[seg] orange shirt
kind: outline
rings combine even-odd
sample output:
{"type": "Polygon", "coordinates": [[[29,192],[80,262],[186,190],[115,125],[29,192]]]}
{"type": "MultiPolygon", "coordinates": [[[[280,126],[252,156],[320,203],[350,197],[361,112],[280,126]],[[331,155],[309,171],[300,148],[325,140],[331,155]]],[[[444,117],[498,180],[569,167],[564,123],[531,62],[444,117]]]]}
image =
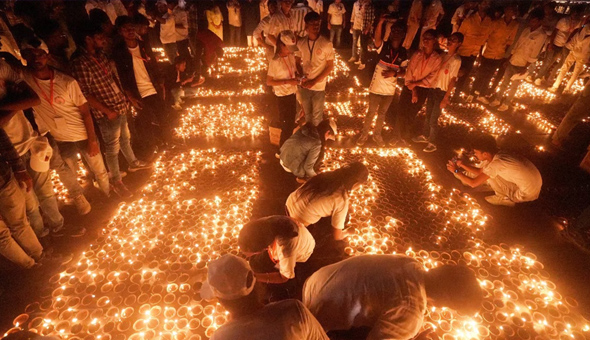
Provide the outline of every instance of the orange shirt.
{"type": "Polygon", "coordinates": [[[503,58],[505,54],[507,46],[513,44],[519,25],[517,20],[512,20],[508,25],[503,18],[496,20],[492,23],[492,27],[489,35],[483,55],[485,58],[497,60],[503,58]]]}
{"type": "Polygon", "coordinates": [[[458,50],[458,54],[465,57],[470,56],[477,56],[481,48],[488,38],[492,24],[492,20],[487,16],[482,20],[479,13],[475,12],[466,18],[461,25],[459,32],[464,33],[464,41],[458,50]]]}

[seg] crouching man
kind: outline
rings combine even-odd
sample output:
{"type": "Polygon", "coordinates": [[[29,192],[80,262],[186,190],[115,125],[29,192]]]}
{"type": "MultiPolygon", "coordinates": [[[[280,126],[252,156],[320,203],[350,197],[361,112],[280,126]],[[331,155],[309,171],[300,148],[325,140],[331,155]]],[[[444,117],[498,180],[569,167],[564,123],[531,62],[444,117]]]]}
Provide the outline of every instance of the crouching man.
{"type": "MultiPolygon", "coordinates": [[[[414,338],[422,327],[427,302],[436,307],[448,307],[465,314],[474,314],[479,311],[483,296],[481,288],[473,272],[465,266],[444,265],[425,271],[421,264],[412,258],[400,255],[364,255],[350,258],[322,268],[316,272],[305,282],[303,290],[303,303],[314,315],[326,331],[334,331],[334,335],[347,336],[369,330],[367,340],[387,339],[405,340],[414,338]]],[[[423,338],[430,330],[420,333],[419,338],[423,338]]]]}
{"type": "Polygon", "coordinates": [[[542,177],[535,165],[526,158],[508,154],[499,150],[494,138],[489,135],[484,135],[474,139],[472,143],[473,153],[482,164],[481,168],[465,164],[460,160],[455,162],[449,161],[446,168],[456,176],[464,184],[473,188],[487,183],[495,193],[495,195],[485,197],[486,201],[494,205],[513,206],[517,203],[533,201],[539,197],[542,185],[542,177]],[[474,177],[468,176],[464,171],[471,173],[474,177]]]}

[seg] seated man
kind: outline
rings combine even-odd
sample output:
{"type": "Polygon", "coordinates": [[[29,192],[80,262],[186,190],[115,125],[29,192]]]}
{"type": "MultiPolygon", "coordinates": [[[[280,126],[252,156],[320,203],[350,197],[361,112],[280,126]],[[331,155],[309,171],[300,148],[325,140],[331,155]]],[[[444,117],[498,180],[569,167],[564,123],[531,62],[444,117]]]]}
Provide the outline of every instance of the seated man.
{"type": "Polygon", "coordinates": [[[247,261],[234,255],[226,254],[216,260],[209,262],[207,280],[203,285],[200,292],[201,297],[207,299],[217,298],[222,306],[230,313],[231,320],[216,330],[211,339],[216,340],[230,339],[255,340],[269,339],[276,340],[306,340],[329,340],[321,326],[311,313],[298,300],[286,300],[266,305],[261,304],[258,300],[255,288],[256,279],[247,261]]]}
{"type": "Polygon", "coordinates": [[[473,272],[466,267],[460,266],[444,265],[425,271],[419,262],[409,257],[401,255],[364,255],[350,258],[322,268],[316,272],[305,282],[303,290],[303,303],[315,316],[326,331],[346,331],[361,327],[371,328],[367,337],[368,340],[384,339],[403,340],[414,338],[422,326],[427,300],[434,306],[451,308],[466,314],[475,314],[480,308],[483,297],[481,288],[473,272]]]}
{"type": "Polygon", "coordinates": [[[187,72],[187,59],[181,56],[177,56],[174,61],[174,64],[169,68],[167,70],[165,77],[165,87],[169,90],[173,100],[174,101],[172,107],[176,110],[182,110],[182,106],[180,105],[184,103],[181,97],[183,96],[184,91],[183,87],[190,83],[194,80],[194,74],[187,72]]]}
{"type": "Polygon", "coordinates": [[[337,133],[337,127],[335,121],[327,119],[321,122],[316,128],[312,123],[307,123],[287,140],[284,143],[280,150],[280,163],[286,171],[294,174],[299,180],[303,180],[312,177],[316,175],[316,167],[321,160],[326,141],[329,139],[334,140],[337,133]]]}
{"type": "Polygon", "coordinates": [[[500,152],[493,137],[489,135],[484,135],[475,139],[472,143],[472,148],[477,159],[482,162],[482,167],[476,167],[464,164],[461,160],[448,162],[447,167],[462,183],[473,188],[481,185],[487,182],[496,194],[485,198],[488,203],[496,205],[513,206],[517,203],[532,201],[538,199],[542,184],[541,175],[535,165],[525,158],[500,152]],[[463,170],[475,175],[474,179],[461,172],[463,170]]]}

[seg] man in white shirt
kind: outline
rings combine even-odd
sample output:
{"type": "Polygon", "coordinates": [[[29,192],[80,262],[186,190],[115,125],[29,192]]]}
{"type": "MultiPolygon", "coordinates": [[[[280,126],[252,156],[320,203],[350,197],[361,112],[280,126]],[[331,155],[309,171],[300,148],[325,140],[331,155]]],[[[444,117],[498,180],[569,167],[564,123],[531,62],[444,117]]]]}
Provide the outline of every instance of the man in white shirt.
{"type": "Polygon", "coordinates": [[[276,13],[272,14],[268,27],[267,38],[272,46],[276,46],[277,38],[280,32],[287,30],[297,32],[296,22],[295,21],[291,14],[291,9],[293,4],[293,0],[278,0],[279,7],[276,13]]]}
{"type": "Polygon", "coordinates": [[[568,49],[566,48],[566,44],[575,30],[581,27],[584,8],[580,6],[574,6],[571,11],[570,15],[562,18],[558,21],[555,29],[549,39],[550,43],[548,44],[545,56],[543,60],[542,65],[537,74],[535,81],[535,85],[541,85],[545,79],[547,81],[552,81],[554,77],[562,66],[568,54],[568,49]]]}
{"type": "Polygon", "coordinates": [[[346,11],[345,7],[342,3],[342,0],[335,0],[335,2],[331,4],[328,9],[328,28],[330,31],[330,40],[336,48],[340,47],[341,38],[342,32],[344,28],[345,22],[345,15],[346,11]],[[336,43],[333,41],[336,40],[336,43]]]}
{"type": "MultiPolygon", "coordinates": [[[[444,14],[444,10],[440,0],[414,0],[411,7],[407,22],[408,28],[407,34],[403,45],[406,49],[410,49],[418,31],[421,26],[420,35],[431,29],[436,29],[444,14]]],[[[421,37],[419,37],[420,41],[421,43],[421,37]]]]}
{"type": "Polygon", "coordinates": [[[228,11],[229,35],[229,46],[240,46],[242,23],[241,10],[241,6],[238,0],[229,0],[226,6],[228,11]]]}
{"type": "Polygon", "coordinates": [[[457,8],[451,20],[451,24],[453,25],[453,29],[452,33],[457,32],[459,29],[463,20],[468,16],[475,10],[477,6],[477,2],[469,0],[470,1],[465,1],[462,5],[457,8]]]}
{"type": "Polygon", "coordinates": [[[583,70],[585,64],[590,60],[590,26],[585,26],[569,40],[565,46],[570,51],[565,60],[553,85],[548,91],[555,92],[557,91],[562,81],[574,63],[575,64],[574,69],[563,91],[564,92],[569,92],[573,84],[583,70]]]}
{"type": "Polygon", "coordinates": [[[256,28],[253,33],[253,37],[258,41],[258,44],[265,48],[266,51],[267,61],[271,61],[274,56],[274,46],[268,38],[268,33],[270,21],[272,16],[278,9],[276,0],[270,0],[266,3],[270,14],[263,18],[262,19],[256,28]]]}
{"type": "Polygon", "coordinates": [[[293,20],[296,28],[295,33],[298,37],[304,37],[308,34],[305,29],[305,23],[304,18],[308,13],[314,11],[306,4],[305,0],[295,0],[294,4],[290,10],[291,20],[293,20]]]}
{"type": "MultiPolygon", "coordinates": [[[[109,177],[100,150],[88,104],[76,80],[65,74],[48,66],[48,53],[43,49],[43,45],[36,47],[23,43],[22,53],[27,62],[28,71],[25,75],[25,80],[29,85],[40,97],[41,103],[33,108],[40,130],[49,131],[57,143],[60,156],[73,173],[77,173],[78,165],[78,153],[80,153],[99,184],[101,191],[108,196],[110,192],[109,177]]],[[[82,215],[90,212],[91,207],[82,193],[72,198],[82,215]]]]}
{"type": "Polygon", "coordinates": [[[322,15],[324,7],[323,0],[307,0],[308,2],[308,6],[315,12],[321,15],[322,15]]]}
{"type": "MultiPolygon", "coordinates": [[[[398,340],[413,339],[418,333],[422,326],[427,305],[427,298],[436,308],[448,307],[461,313],[472,315],[479,311],[483,297],[483,292],[473,272],[465,266],[442,265],[426,271],[416,259],[401,255],[361,255],[321,268],[308,278],[303,287],[303,302],[317,319],[326,331],[345,331],[361,327],[369,327],[370,331],[366,339],[371,340],[385,339],[398,340]]],[[[433,331],[428,328],[425,332],[433,331]]]]}
{"type": "Polygon", "coordinates": [[[524,29],[512,50],[512,55],[509,60],[509,64],[504,73],[502,83],[498,92],[499,96],[489,106],[496,107],[502,104],[497,110],[503,112],[509,110],[510,106],[518,87],[526,75],[528,67],[537,60],[540,52],[545,43],[547,36],[542,26],[544,14],[543,10],[539,8],[529,13],[528,27],[524,29]]]}
{"type": "MultiPolygon", "coordinates": [[[[192,57],[189,50],[189,38],[188,40],[189,32],[188,14],[187,10],[179,5],[179,0],[168,0],[168,7],[172,9],[172,16],[174,17],[175,29],[175,34],[176,46],[178,54],[188,60],[192,57]]],[[[170,62],[173,63],[174,59],[170,62]]]]}
{"type": "Polygon", "coordinates": [[[323,119],[323,114],[325,98],[325,89],[328,76],[334,68],[334,62],[335,54],[333,46],[331,42],[320,34],[321,19],[320,15],[314,12],[309,12],[305,18],[306,29],[308,36],[298,41],[297,45],[300,51],[300,58],[297,58],[297,62],[304,77],[299,87],[299,98],[306,117],[306,122],[310,122],[316,127],[323,119]]]}
{"type": "Polygon", "coordinates": [[[371,0],[358,0],[353,7],[353,12],[351,18],[351,23],[352,25],[351,32],[353,36],[352,56],[349,62],[351,62],[358,58],[355,62],[359,70],[363,70],[367,61],[368,47],[369,42],[372,38],[374,19],[375,21],[375,8],[371,0]],[[360,48],[361,46],[360,55],[357,53],[357,45],[360,38],[360,48]]]}
{"type": "Polygon", "coordinates": [[[160,40],[162,44],[169,62],[172,64],[177,54],[177,47],[176,43],[177,39],[176,27],[175,18],[172,9],[170,9],[166,0],[158,0],[157,4],[157,8],[158,14],[155,18],[160,24],[160,40]]]}
{"type": "Polygon", "coordinates": [[[31,148],[39,136],[25,116],[22,110],[39,104],[40,100],[36,94],[23,80],[4,60],[0,60],[0,79],[2,83],[0,87],[0,93],[15,98],[17,92],[24,99],[15,104],[0,105],[0,112],[2,112],[1,125],[13,144],[23,163],[27,165],[27,171],[33,181],[33,190],[28,189],[24,191],[26,202],[27,217],[36,235],[40,238],[46,236],[51,231],[58,232],[63,228],[64,220],[58,208],[57,200],[54,194],[50,171],[36,171],[30,166],[31,148]],[[43,212],[43,218],[39,208],[40,206],[43,212]],[[45,218],[47,226],[43,223],[45,218]]]}
{"type": "Polygon", "coordinates": [[[500,205],[512,207],[517,203],[533,201],[538,198],[542,185],[542,178],[537,168],[526,158],[512,155],[499,151],[494,138],[489,135],[483,135],[474,139],[471,146],[477,159],[481,162],[481,168],[465,164],[460,160],[448,162],[447,169],[455,175],[463,184],[474,188],[487,183],[496,194],[485,198],[487,202],[494,205],[500,205]],[[467,176],[462,170],[474,175],[475,177],[467,176]]]}
{"type": "Polygon", "coordinates": [[[217,329],[210,340],[232,340],[236,339],[247,340],[329,340],[321,326],[308,309],[304,307],[302,303],[296,300],[285,300],[265,305],[259,302],[256,289],[256,279],[246,260],[230,254],[226,254],[208,264],[207,280],[203,284],[200,293],[201,297],[208,300],[216,298],[220,303],[230,314],[231,320],[217,329]]]}

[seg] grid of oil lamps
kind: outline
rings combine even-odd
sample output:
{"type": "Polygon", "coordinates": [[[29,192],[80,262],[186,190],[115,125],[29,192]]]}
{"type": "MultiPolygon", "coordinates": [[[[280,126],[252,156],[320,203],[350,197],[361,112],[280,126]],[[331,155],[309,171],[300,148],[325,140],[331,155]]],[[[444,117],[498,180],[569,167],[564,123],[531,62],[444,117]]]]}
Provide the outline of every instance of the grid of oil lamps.
{"type": "MultiPolygon", "coordinates": [[[[258,196],[260,152],[254,151],[230,151],[206,149],[163,153],[149,181],[142,190],[140,199],[122,204],[99,238],[75,261],[53,276],[41,300],[28,306],[24,312],[15,318],[13,331],[21,328],[69,339],[132,340],[151,339],[194,340],[207,339],[229,316],[218,303],[199,299],[198,290],[206,275],[206,263],[224,253],[239,253],[234,240],[241,226],[249,220],[252,207],[258,196]]],[[[518,245],[488,244],[483,240],[485,228],[493,228],[493,220],[472,197],[455,189],[447,189],[437,184],[423,162],[409,149],[356,149],[328,149],[325,170],[333,169],[355,160],[365,161],[371,174],[369,182],[354,192],[351,198],[351,236],[345,251],[350,256],[365,254],[406,254],[422,262],[426,270],[445,263],[465,264],[475,271],[485,294],[481,312],[473,318],[430,306],[424,327],[430,327],[443,339],[497,339],[508,338],[531,339],[590,339],[590,324],[579,313],[575,299],[562,296],[535,255],[518,245]]],[[[250,102],[235,104],[196,105],[184,113],[183,122],[176,132],[180,136],[256,136],[263,133],[250,102]],[[211,126],[210,130],[193,129],[192,125],[211,126]],[[231,122],[230,115],[243,114],[231,122]]],[[[498,133],[507,133],[511,127],[481,106],[465,104],[445,110],[440,122],[498,133]],[[463,120],[466,111],[474,111],[483,115],[469,115],[463,120]]],[[[340,101],[328,104],[336,117],[360,118],[354,105],[367,106],[357,78],[353,78],[354,83],[340,101]]],[[[263,57],[258,51],[230,50],[227,58],[237,58],[245,52],[263,57]]],[[[229,98],[236,93],[230,90],[217,95],[229,98]]],[[[531,120],[540,119],[540,115],[533,115],[531,120]]],[[[348,74],[342,65],[341,74],[348,74]]]]}

